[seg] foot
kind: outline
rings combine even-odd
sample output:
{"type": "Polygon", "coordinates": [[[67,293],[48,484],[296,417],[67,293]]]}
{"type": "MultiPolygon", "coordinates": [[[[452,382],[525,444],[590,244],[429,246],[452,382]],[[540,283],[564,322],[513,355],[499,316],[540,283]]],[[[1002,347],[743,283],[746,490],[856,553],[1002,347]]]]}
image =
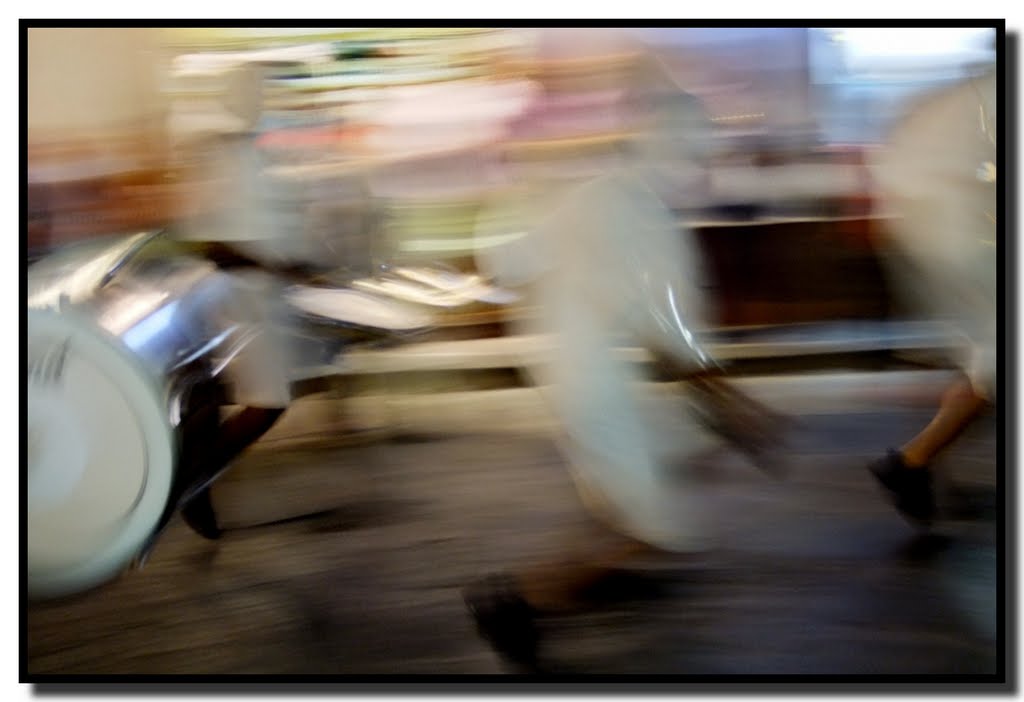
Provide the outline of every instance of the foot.
{"type": "Polygon", "coordinates": [[[935,500],[931,472],[927,466],[916,468],[907,467],[899,451],[890,449],[885,457],[870,464],[868,468],[889,494],[897,509],[904,517],[921,526],[929,526],[935,515],[935,500]]]}
{"type": "Polygon", "coordinates": [[[208,488],[197,493],[185,502],[181,509],[181,514],[185,523],[201,536],[209,540],[216,540],[220,538],[223,532],[218,525],[208,488]]]}
{"type": "Polygon", "coordinates": [[[523,598],[513,578],[504,574],[493,574],[471,584],[462,590],[464,601],[475,621],[478,632],[504,658],[512,664],[525,668],[527,672],[537,672],[537,653],[539,634],[535,620],[537,612],[523,598]]]}

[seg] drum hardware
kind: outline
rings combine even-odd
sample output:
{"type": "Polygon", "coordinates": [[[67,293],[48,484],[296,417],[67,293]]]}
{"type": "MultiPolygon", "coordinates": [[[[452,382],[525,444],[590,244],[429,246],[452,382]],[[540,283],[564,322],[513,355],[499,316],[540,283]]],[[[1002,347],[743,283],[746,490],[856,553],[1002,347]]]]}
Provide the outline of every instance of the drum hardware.
{"type": "Polygon", "coordinates": [[[97,283],[97,290],[102,289],[112,282],[122,269],[144,250],[146,246],[164,234],[162,230],[144,233],[130,240],[127,247],[119,252],[119,257],[108,264],[108,268],[97,283]]]}

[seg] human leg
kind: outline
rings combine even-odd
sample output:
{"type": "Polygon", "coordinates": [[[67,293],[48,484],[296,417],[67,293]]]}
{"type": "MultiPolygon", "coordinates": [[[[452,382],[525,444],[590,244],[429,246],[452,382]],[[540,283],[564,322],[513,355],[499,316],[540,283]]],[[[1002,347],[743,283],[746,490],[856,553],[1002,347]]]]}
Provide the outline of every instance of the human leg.
{"type": "Polygon", "coordinates": [[[965,375],[957,379],[944,393],[938,410],[929,423],[899,450],[890,449],[885,457],[870,464],[869,469],[887,491],[898,511],[909,519],[921,525],[930,525],[936,511],[932,474],[929,465],[937,455],[957,438],[983,410],[988,401],[976,392],[969,378],[965,375]]]}
{"type": "Polygon", "coordinates": [[[538,621],[547,616],[570,613],[586,607],[584,593],[620,568],[632,558],[647,553],[657,553],[656,549],[630,537],[618,534],[597,521],[587,520],[564,538],[557,552],[537,563],[509,571],[491,574],[472,583],[463,589],[463,598],[480,634],[506,660],[531,672],[538,672],[538,649],[541,637],[538,621]]]}
{"type": "Polygon", "coordinates": [[[210,539],[217,539],[221,533],[209,493],[210,485],[242,452],[267,432],[284,412],[284,408],[245,407],[221,423],[203,445],[191,447],[187,459],[191,462],[192,482],[180,498],[181,510],[184,521],[203,537],[210,539]]]}
{"type": "Polygon", "coordinates": [[[980,413],[986,405],[986,399],[976,393],[968,377],[960,377],[944,393],[937,413],[925,428],[903,446],[900,451],[905,466],[909,469],[925,468],[937,454],[956,439],[972,422],[980,413]]]}

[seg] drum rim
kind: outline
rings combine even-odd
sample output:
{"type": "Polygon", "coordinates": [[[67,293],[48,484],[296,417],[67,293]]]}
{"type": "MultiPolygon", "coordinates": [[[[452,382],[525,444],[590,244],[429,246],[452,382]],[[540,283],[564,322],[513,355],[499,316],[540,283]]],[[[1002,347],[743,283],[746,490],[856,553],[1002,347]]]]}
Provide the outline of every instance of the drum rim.
{"type": "Polygon", "coordinates": [[[147,466],[145,485],[120,530],[107,539],[102,536],[96,548],[84,557],[65,565],[33,571],[31,550],[26,539],[26,569],[28,590],[31,595],[55,596],[88,589],[114,577],[127,566],[146,544],[163,515],[172,489],[176,464],[177,447],[173,437],[173,428],[164,408],[166,404],[156,383],[140,361],[113,336],[74,310],[59,311],[52,309],[28,309],[28,334],[51,330],[70,332],[80,350],[96,367],[118,378],[118,388],[134,411],[144,443],[147,466]]]}
{"type": "Polygon", "coordinates": [[[430,316],[417,310],[411,305],[396,299],[391,299],[363,291],[345,287],[328,287],[308,285],[294,285],[286,293],[287,302],[299,314],[321,323],[355,329],[381,329],[392,332],[409,332],[423,329],[431,325],[430,316]],[[331,316],[323,312],[307,307],[308,297],[313,294],[363,300],[407,315],[407,320],[415,320],[418,324],[389,327],[366,324],[331,316]]]}

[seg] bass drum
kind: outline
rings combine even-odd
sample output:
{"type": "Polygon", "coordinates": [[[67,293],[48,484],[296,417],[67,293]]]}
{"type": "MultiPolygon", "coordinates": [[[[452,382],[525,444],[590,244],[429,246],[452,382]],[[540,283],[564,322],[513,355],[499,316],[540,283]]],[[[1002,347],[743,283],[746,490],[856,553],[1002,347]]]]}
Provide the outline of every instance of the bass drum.
{"type": "Polygon", "coordinates": [[[53,597],[87,589],[114,577],[143,553],[170,513],[176,492],[189,482],[177,464],[182,435],[196,411],[196,397],[214,404],[219,396],[210,363],[206,363],[232,334],[202,318],[202,312],[222,288],[211,284],[221,274],[210,264],[201,260],[156,258],[149,265],[134,265],[133,260],[155,237],[144,235],[68,248],[33,265],[28,273],[26,454],[27,458],[27,584],[30,597],[53,597]]]}

